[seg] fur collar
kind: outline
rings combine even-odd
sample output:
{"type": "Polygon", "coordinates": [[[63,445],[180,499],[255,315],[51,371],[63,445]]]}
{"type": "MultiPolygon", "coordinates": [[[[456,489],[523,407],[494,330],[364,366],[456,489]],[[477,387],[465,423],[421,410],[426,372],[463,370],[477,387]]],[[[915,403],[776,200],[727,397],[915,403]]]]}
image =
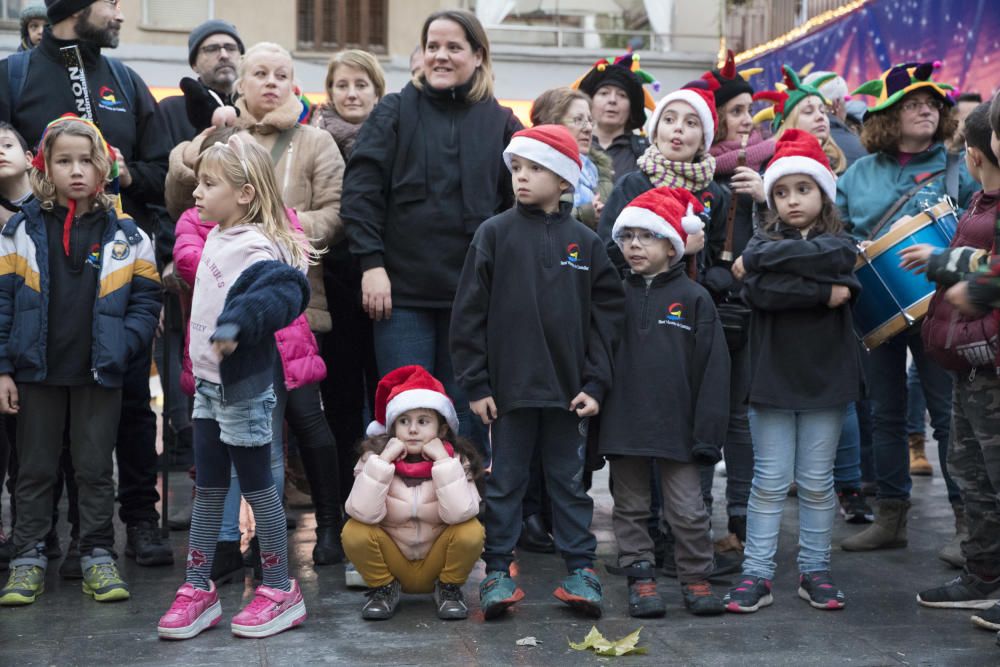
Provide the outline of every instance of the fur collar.
{"type": "Polygon", "coordinates": [[[302,112],[302,103],[298,97],[292,94],[286,102],[279,107],[267,113],[263,119],[258,120],[253,117],[247,109],[245,100],[241,98],[234,104],[240,113],[236,123],[238,127],[246,130],[253,134],[268,134],[291,128],[295,126],[302,112]]]}

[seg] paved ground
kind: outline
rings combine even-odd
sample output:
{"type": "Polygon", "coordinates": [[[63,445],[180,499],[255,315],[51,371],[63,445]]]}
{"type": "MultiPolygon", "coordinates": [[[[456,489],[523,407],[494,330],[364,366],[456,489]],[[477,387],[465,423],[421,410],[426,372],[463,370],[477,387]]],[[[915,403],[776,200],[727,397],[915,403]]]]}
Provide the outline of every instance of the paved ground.
{"type": "MultiPolygon", "coordinates": [[[[131,585],[132,599],[125,603],[101,605],[80,594],[79,583],[61,581],[52,566],[45,595],[31,608],[0,608],[0,665],[113,665],[222,664],[259,665],[323,662],[342,664],[527,665],[606,664],[614,659],[600,659],[568,649],[567,638],[580,641],[592,624],[573,615],[550,595],[563,571],[558,557],[527,555],[520,563],[527,598],[510,617],[486,625],[477,614],[466,622],[443,623],[436,618],[430,598],[405,597],[394,620],[368,624],[358,617],[363,594],[344,588],[342,566],[312,569],[312,516],[305,512],[292,539],[297,575],[305,593],[310,619],[298,629],[266,640],[236,639],[223,624],[191,641],[172,643],[157,640],[154,627],[181,581],[185,533],[172,533],[177,564],[172,568],[142,568],[122,558],[124,575],[131,585]],[[516,639],[531,635],[543,642],[537,647],[517,647],[516,639]]],[[[643,625],[641,644],[649,648],[649,656],[617,659],[628,665],[715,665],[739,663],[747,665],[999,665],[1000,654],[993,634],[971,626],[968,612],[923,609],[913,601],[916,590],[955,576],[934,554],[950,536],[951,518],[940,477],[915,482],[909,549],[868,554],[834,553],[834,572],[850,599],[846,609],[837,613],[813,610],[795,595],[794,547],[797,510],[791,502],[784,518],[774,605],[754,615],[695,618],[684,612],[675,580],[661,579],[669,610],[666,618],[639,622],[627,616],[624,579],[602,574],[606,589],[606,614],[596,625],[607,637],[620,637],[643,625]]],[[[604,558],[613,557],[606,483],[599,474],[594,494],[599,506],[595,524],[604,558]]],[[[222,589],[224,621],[249,599],[252,589],[249,581],[243,588],[231,584],[222,589]]],[[[483,574],[480,568],[465,589],[477,612],[475,589],[483,574]]],[[[837,541],[857,529],[838,521],[834,536],[837,541]]],[[[172,500],[180,503],[184,494],[178,489],[172,500]]],[[[119,525],[119,552],[125,538],[119,525]]]]}

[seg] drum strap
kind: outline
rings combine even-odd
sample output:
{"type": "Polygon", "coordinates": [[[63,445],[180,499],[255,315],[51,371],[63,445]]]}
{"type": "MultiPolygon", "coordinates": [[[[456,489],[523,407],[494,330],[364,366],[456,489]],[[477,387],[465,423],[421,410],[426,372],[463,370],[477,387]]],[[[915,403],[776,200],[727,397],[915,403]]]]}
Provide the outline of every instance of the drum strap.
{"type": "Polygon", "coordinates": [[[960,162],[963,158],[962,154],[948,152],[946,160],[946,168],[933,173],[927,178],[917,183],[900,197],[886,212],[868,235],[868,240],[874,239],[884,226],[894,219],[895,215],[913,196],[927,185],[944,175],[946,194],[957,202],[959,196],[960,162]]]}

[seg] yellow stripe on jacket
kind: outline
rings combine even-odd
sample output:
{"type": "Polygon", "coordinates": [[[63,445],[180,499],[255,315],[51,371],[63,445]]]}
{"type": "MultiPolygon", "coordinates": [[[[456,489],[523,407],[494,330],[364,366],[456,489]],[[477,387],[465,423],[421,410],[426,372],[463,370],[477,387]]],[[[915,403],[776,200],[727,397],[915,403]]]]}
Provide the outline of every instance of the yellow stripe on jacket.
{"type": "Polygon", "coordinates": [[[0,276],[8,275],[12,273],[22,277],[26,286],[35,291],[40,293],[40,280],[39,273],[31,265],[31,260],[14,252],[0,256],[0,276]]]}

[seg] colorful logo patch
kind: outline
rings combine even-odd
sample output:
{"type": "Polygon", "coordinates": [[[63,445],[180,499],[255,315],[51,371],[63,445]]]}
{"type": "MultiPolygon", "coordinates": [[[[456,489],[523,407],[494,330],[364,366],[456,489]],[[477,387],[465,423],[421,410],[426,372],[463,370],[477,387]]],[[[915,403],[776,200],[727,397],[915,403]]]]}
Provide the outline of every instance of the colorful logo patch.
{"type": "Polygon", "coordinates": [[[125,110],[125,106],[123,102],[117,100],[115,93],[109,86],[102,86],[99,90],[98,98],[99,97],[98,106],[106,110],[124,112],[125,110]]]}
{"type": "Polygon", "coordinates": [[[665,319],[676,322],[683,320],[683,307],[681,303],[672,303],[668,308],[668,313],[665,319]]]}
{"type": "Polygon", "coordinates": [[[100,270],[100,244],[93,244],[86,260],[86,263],[100,270]]]}
{"type": "Polygon", "coordinates": [[[574,243],[570,243],[567,247],[567,260],[571,262],[575,263],[579,261],[579,248],[578,244],[574,243]]]}
{"type": "Polygon", "coordinates": [[[126,259],[130,253],[129,245],[125,242],[121,241],[115,241],[112,246],[111,251],[111,256],[114,260],[118,260],[120,261],[126,259]]]}

